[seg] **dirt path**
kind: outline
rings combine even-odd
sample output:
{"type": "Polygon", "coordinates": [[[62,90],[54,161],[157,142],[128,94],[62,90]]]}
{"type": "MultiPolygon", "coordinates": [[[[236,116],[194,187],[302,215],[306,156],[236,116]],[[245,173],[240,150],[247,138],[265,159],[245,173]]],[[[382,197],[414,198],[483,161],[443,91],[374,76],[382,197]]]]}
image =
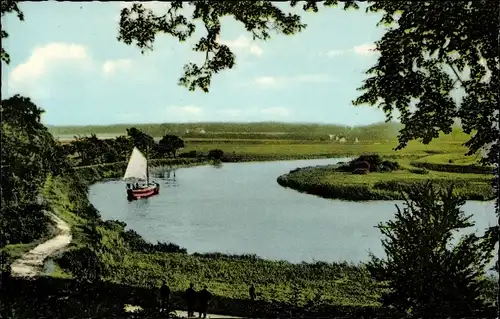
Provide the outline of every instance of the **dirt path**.
{"type": "Polygon", "coordinates": [[[11,273],[13,277],[35,277],[39,275],[43,268],[43,263],[46,258],[65,247],[71,242],[72,238],[69,225],[61,219],[51,212],[47,212],[47,213],[51,219],[56,225],[58,232],[56,236],[37,246],[33,249],[25,254],[11,265],[11,273]]]}
{"type": "MultiPolygon", "coordinates": [[[[227,319],[232,318],[239,319],[243,319],[243,317],[231,316],[225,315],[213,314],[207,313],[207,318],[214,319],[227,319]]],[[[198,312],[195,312],[195,317],[189,317],[187,316],[187,312],[182,310],[177,310],[175,311],[177,315],[178,316],[182,318],[198,318],[198,312]]],[[[125,309],[128,312],[133,312],[138,310],[142,308],[137,306],[127,305],[126,304],[125,309]]]]}
{"type": "MultiPolygon", "coordinates": [[[[218,319],[241,318],[243,317],[240,317],[232,316],[213,314],[207,314],[207,317],[205,318],[218,319]]],[[[188,318],[187,316],[187,312],[178,310],[176,313],[179,317],[184,318],[188,318]]],[[[199,313],[195,312],[195,317],[191,317],[194,318],[198,318],[198,314],[199,313]]]]}

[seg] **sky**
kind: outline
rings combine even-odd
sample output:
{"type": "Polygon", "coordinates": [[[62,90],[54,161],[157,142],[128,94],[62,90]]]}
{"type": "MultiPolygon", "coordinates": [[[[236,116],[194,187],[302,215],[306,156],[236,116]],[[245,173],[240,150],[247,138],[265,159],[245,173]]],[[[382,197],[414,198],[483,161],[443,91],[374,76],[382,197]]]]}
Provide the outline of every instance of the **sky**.
{"type": "MultiPolygon", "coordinates": [[[[11,57],[11,64],[5,65],[2,61],[2,99],[17,94],[28,96],[45,111],[42,121],[50,125],[100,125],[124,123],[223,122],[249,122],[264,121],[328,123],[350,125],[365,125],[386,120],[382,110],[368,106],[353,106],[351,102],[361,93],[357,90],[367,76],[364,72],[376,63],[378,54],[374,49],[374,42],[382,37],[385,29],[376,26],[380,15],[363,11],[345,11],[340,8],[326,8],[317,13],[301,13],[307,28],[299,34],[289,36],[274,34],[269,41],[253,41],[241,24],[229,17],[223,19],[220,41],[228,45],[236,55],[236,67],[214,76],[209,94],[199,91],[191,92],[177,84],[186,63],[203,61],[203,53],[192,52],[192,46],[204,32],[201,27],[190,41],[182,43],[165,34],[157,35],[153,52],[141,53],[139,48],[118,41],[118,20],[121,8],[131,5],[121,2],[21,2],[20,7],[26,19],[21,23],[13,13],[2,18],[2,25],[10,35],[2,44],[11,57]]],[[[158,12],[165,11],[165,3],[149,2],[146,6],[158,12]]]]}

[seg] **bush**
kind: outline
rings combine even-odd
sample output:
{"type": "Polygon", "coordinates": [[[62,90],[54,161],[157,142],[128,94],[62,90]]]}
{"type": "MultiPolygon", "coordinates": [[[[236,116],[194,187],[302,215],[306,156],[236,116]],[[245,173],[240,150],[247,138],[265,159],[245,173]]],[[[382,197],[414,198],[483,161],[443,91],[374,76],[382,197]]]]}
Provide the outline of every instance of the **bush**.
{"type": "Polygon", "coordinates": [[[366,267],[375,280],[386,283],[386,290],[380,299],[384,307],[393,307],[402,313],[410,312],[417,318],[484,317],[478,313],[488,309],[488,305],[482,297],[487,283],[485,276],[485,267],[493,258],[494,245],[485,245],[483,241],[473,233],[461,236],[459,243],[451,246],[453,233],[475,225],[460,208],[466,201],[454,195],[453,188],[443,190],[429,183],[419,185],[415,185],[407,189],[407,198],[402,209],[398,207],[394,219],[386,223],[379,223],[377,227],[383,235],[382,244],[387,257],[383,260],[371,254],[371,260],[366,267]]]}
{"type": "Polygon", "coordinates": [[[0,224],[2,231],[0,237],[0,248],[10,244],[29,243],[48,235],[49,233],[50,218],[42,212],[44,208],[42,205],[34,204],[27,204],[29,205],[17,206],[11,206],[1,207],[0,224]]]}
{"type": "Polygon", "coordinates": [[[198,156],[198,154],[196,150],[193,150],[188,152],[184,152],[180,154],[179,153],[179,157],[188,158],[194,158],[198,156]]]}
{"type": "Polygon", "coordinates": [[[352,174],[359,174],[361,175],[366,174],[370,171],[367,169],[359,168],[355,168],[357,169],[353,170],[352,174]]]}
{"type": "MultiPolygon", "coordinates": [[[[400,168],[399,163],[395,161],[383,160],[383,158],[377,154],[372,154],[368,155],[362,155],[350,162],[348,167],[351,171],[359,168],[368,170],[372,172],[389,172],[400,168]]],[[[340,171],[346,171],[347,167],[343,166],[338,169],[340,171]]]]}
{"type": "Polygon", "coordinates": [[[101,276],[102,266],[101,262],[99,258],[95,252],[86,247],[75,250],[69,251],[63,254],[60,258],[56,260],[57,264],[63,269],[69,271],[77,280],[95,282],[99,280],[101,276]]]}
{"type": "Polygon", "coordinates": [[[186,254],[187,250],[175,244],[171,243],[166,243],[158,242],[156,245],[148,242],[141,237],[136,231],[132,230],[128,230],[121,233],[122,237],[127,244],[131,250],[138,252],[149,253],[153,252],[176,253],[182,253],[186,254]]]}
{"type": "Polygon", "coordinates": [[[371,168],[375,168],[381,165],[383,161],[382,157],[380,155],[376,154],[366,154],[358,157],[358,158],[351,162],[353,164],[357,162],[367,162],[369,163],[371,168]]]}
{"type": "Polygon", "coordinates": [[[429,174],[429,171],[427,169],[423,168],[413,168],[408,170],[411,171],[409,172],[416,174],[420,174],[422,175],[429,174]]]}
{"type": "Polygon", "coordinates": [[[416,167],[423,168],[434,171],[439,171],[457,173],[480,174],[493,174],[493,168],[485,166],[469,165],[447,164],[434,163],[426,162],[412,161],[411,165],[416,167]]]}
{"type": "Polygon", "coordinates": [[[355,170],[358,169],[360,169],[370,171],[370,169],[371,167],[369,162],[365,161],[356,161],[358,162],[354,162],[353,165],[352,165],[355,170]]]}
{"type": "Polygon", "coordinates": [[[208,156],[209,158],[216,159],[220,160],[224,154],[222,150],[219,149],[209,150],[207,157],[208,156]]]}
{"type": "Polygon", "coordinates": [[[389,169],[390,171],[397,170],[400,168],[399,162],[386,160],[382,162],[381,165],[383,169],[389,169]]]}

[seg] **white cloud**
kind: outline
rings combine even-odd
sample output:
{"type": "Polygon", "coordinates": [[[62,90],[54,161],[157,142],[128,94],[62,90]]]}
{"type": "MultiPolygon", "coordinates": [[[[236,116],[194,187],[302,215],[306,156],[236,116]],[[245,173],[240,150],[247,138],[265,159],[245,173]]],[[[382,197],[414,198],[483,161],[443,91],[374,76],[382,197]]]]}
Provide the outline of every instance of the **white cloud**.
{"type": "Polygon", "coordinates": [[[263,76],[254,79],[252,83],[253,85],[264,88],[272,88],[281,87],[292,84],[305,83],[329,83],[337,81],[333,77],[327,74],[305,74],[301,75],[287,77],[263,76]]]}
{"type": "Polygon", "coordinates": [[[347,54],[353,54],[361,56],[370,56],[378,53],[376,49],[376,45],[373,43],[364,43],[366,44],[361,44],[353,47],[349,49],[339,50],[341,49],[334,49],[329,51],[324,54],[325,55],[330,58],[341,56],[347,54]]]}
{"type": "Polygon", "coordinates": [[[352,49],[355,54],[360,55],[372,55],[377,53],[376,48],[376,46],[377,45],[368,43],[369,44],[364,44],[356,46],[352,49]]]}
{"type": "Polygon", "coordinates": [[[105,76],[110,75],[117,72],[117,71],[122,70],[129,71],[132,67],[132,60],[128,59],[120,59],[116,60],[109,60],[104,62],[102,66],[102,72],[105,76]]]}
{"type": "Polygon", "coordinates": [[[240,35],[239,37],[234,40],[219,39],[218,43],[226,45],[231,49],[237,51],[243,52],[247,52],[255,56],[260,57],[263,55],[263,50],[261,47],[248,37],[244,35],[240,35]]]}
{"type": "Polygon", "coordinates": [[[262,110],[261,109],[261,113],[268,115],[272,115],[283,116],[285,117],[290,115],[291,113],[291,112],[288,108],[282,107],[269,107],[271,108],[266,108],[262,110]]]}
{"type": "Polygon", "coordinates": [[[14,68],[10,75],[12,81],[19,82],[38,79],[48,72],[48,69],[55,64],[55,62],[62,60],[72,60],[81,61],[89,58],[86,51],[85,47],[81,45],[61,43],[51,43],[42,47],[35,48],[31,56],[25,63],[21,64],[14,68]]]}
{"type": "MultiPolygon", "coordinates": [[[[64,43],[50,43],[44,46],[35,48],[33,52],[26,62],[16,66],[9,75],[8,84],[10,93],[19,93],[30,94],[35,97],[42,98],[47,98],[50,94],[47,88],[43,86],[42,78],[49,76],[54,70],[62,68],[61,62],[70,62],[69,66],[84,69],[91,66],[92,61],[84,45],[64,43]]],[[[64,64],[65,68],[69,64],[64,64]]]]}

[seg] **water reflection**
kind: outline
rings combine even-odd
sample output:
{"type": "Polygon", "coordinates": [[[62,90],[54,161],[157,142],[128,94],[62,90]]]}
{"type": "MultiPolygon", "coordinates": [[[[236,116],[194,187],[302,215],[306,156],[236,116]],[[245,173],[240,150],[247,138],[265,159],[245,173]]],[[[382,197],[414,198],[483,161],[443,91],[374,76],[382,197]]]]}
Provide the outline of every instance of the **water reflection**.
{"type": "MultiPolygon", "coordinates": [[[[394,201],[352,202],[325,199],[301,193],[279,186],[276,181],[277,177],[297,167],[331,164],[348,159],[289,161],[253,163],[224,163],[217,168],[209,165],[189,168],[156,168],[153,174],[162,187],[158,196],[129,203],[124,194],[123,184],[118,181],[99,182],[90,188],[90,198],[104,219],[119,219],[150,241],[173,242],[194,252],[252,253],[268,259],[282,259],[294,262],[318,260],[327,261],[367,261],[369,251],[380,257],[383,253],[380,240],[380,231],[373,227],[378,223],[392,219],[396,210],[394,201]]],[[[496,225],[493,202],[468,202],[463,208],[467,214],[474,214],[473,219],[476,223],[475,229],[482,230],[489,225],[496,225]]]]}

